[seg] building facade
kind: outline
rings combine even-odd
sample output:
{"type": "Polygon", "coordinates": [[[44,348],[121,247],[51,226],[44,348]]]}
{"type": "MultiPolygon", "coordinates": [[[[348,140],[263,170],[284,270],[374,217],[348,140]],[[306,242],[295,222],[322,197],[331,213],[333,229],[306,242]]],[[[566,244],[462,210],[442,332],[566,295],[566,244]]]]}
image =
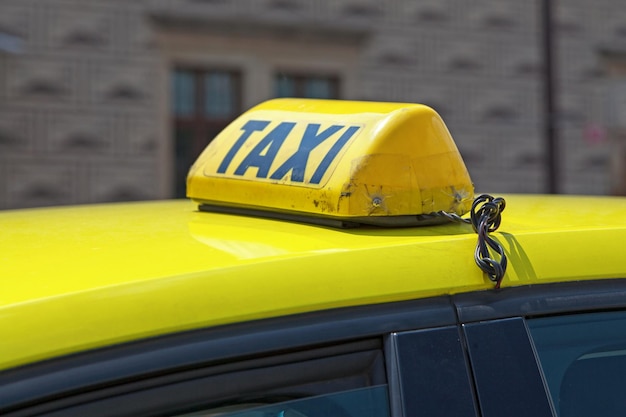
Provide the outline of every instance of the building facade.
{"type": "MultiPolygon", "coordinates": [[[[0,0],[0,209],[51,205],[168,198],[184,196],[184,178],[192,160],[217,132],[241,112],[259,102],[273,97],[290,96],[425,103],[442,114],[465,160],[478,191],[535,193],[546,192],[547,173],[545,96],[541,1],[461,0],[161,0],[0,0]]],[[[626,194],[626,11],[621,0],[553,0],[554,89],[556,110],[552,115],[558,143],[558,192],[575,194],[626,194]]]]}

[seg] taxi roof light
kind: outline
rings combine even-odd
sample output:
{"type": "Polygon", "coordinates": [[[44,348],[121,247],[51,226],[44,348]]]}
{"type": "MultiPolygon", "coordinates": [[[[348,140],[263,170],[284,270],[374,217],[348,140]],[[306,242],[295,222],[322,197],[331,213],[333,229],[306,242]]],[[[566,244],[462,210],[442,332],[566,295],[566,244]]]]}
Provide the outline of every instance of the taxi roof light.
{"type": "Polygon", "coordinates": [[[469,211],[474,195],[473,185],[463,161],[453,140],[441,117],[432,108],[419,104],[300,99],[274,99],[260,104],[247,111],[225,128],[206,148],[191,168],[187,180],[187,196],[199,204],[202,210],[226,211],[325,223],[335,225],[371,224],[385,226],[409,226],[444,221],[442,217],[431,215],[442,211],[462,215],[469,211]]]}

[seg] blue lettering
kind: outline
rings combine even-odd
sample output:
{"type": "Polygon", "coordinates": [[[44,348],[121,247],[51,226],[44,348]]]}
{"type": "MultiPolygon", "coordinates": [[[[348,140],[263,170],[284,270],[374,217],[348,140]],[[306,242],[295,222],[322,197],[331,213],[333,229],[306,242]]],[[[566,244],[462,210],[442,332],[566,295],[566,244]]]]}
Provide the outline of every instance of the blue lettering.
{"type": "Polygon", "coordinates": [[[268,121],[250,120],[240,129],[244,131],[231,148],[226,155],[218,168],[217,173],[225,173],[233,158],[253,132],[257,131],[261,131],[265,129],[270,122],[268,121]]]}
{"type": "Polygon", "coordinates": [[[316,147],[328,138],[345,126],[333,125],[319,134],[320,124],[309,124],[306,129],[299,146],[296,152],[290,157],[269,177],[276,180],[283,178],[289,171],[292,171],[291,177],[291,181],[300,182],[304,182],[304,175],[310,152],[316,147]]]}
{"type": "Polygon", "coordinates": [[[326,171],[332,162],[339,152],[345,145],[349,140],[360,128],[360,126],[350,126],[333,145],[329,151],[322,160],[311,178],[310,183],[315,184],[319,184],[321,181],[326,171]]]}
{"type": "Polygon", "coordinates": [[[258,167],[256,178],[266,178],[277,153],[296,123],[290,122],[281,123],[263,138],[250,152],[241,163],[235,171],[234,175],[244,175],[249,167],[258,167]]]}

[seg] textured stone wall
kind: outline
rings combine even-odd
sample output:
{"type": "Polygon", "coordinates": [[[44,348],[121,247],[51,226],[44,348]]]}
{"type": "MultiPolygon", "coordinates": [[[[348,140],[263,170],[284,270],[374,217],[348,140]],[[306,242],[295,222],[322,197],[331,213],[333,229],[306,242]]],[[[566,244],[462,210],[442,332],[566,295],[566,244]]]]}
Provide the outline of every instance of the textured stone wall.
{"type": "Polygon", "coordinates": [[[0,82],[0,208],[142,199],[159,197],[157,155],[159,145],[154,123],[155,111],[152,94],[155,82],[153,71],[154,57],[140,3],[116,1],[4,0],[0,3],[0,26],[23,37],[22,53],[1,55],[3,78],[0,82]]]}
{"type": "MultiPolygon", "coordinates": [[[[163,72],[164,53],[156,41],[160,27],[154,16],[179,18],[179,31],[187,27],[180,13],[198,17],[186,36],[192,36],[207,28],[219,20],[238,28],[239,33],[274,33],[275,39],[299,26],[321,37],[327,30],[335,36],[359,36],[360,54],[355,63],[356,71],[344,98],[428,103],[442,114],[459,146],[478,189],[493,192],[544,192],[545,183],[539,1],[393,0],[158,0],[148,1],[98,0],[0,0],[0,33],[14,33],[22,39],[21,53],[0,52],[0,208],[160,198],[171,196],[173,144],[167,121],[168,77],[163,72]]],[[[620,0],[560,0],[556,5],[558,125],[561,164],[560,188],[563,193],[609,193],[611,141],[606,129],[608,80],[601,55],[602,48],[626,44],[626,9],[620,0]]]]}

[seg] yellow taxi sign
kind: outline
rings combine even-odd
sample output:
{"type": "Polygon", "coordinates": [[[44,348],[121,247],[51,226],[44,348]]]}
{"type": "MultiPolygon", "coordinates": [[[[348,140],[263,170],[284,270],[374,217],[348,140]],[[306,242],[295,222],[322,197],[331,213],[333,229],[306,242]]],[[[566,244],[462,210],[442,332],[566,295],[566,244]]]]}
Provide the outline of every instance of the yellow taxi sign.
{"type": "Polygon", "coordinates": [[[204,151],[190,170],[187,180],[187,196],[200,204],[201,209],[256,210],[262,213],[287,214],[316,218],[324,218],[356,223],[402,225],[422,221],[430,214],[444,211],[461,215],[468,211],[473,199],[473,186],[465,165],[448,130],[439,115],[431,108],[418,104],[299,99],[276,99],[259,104],[239,117],[223,130],[204,151]]]}

